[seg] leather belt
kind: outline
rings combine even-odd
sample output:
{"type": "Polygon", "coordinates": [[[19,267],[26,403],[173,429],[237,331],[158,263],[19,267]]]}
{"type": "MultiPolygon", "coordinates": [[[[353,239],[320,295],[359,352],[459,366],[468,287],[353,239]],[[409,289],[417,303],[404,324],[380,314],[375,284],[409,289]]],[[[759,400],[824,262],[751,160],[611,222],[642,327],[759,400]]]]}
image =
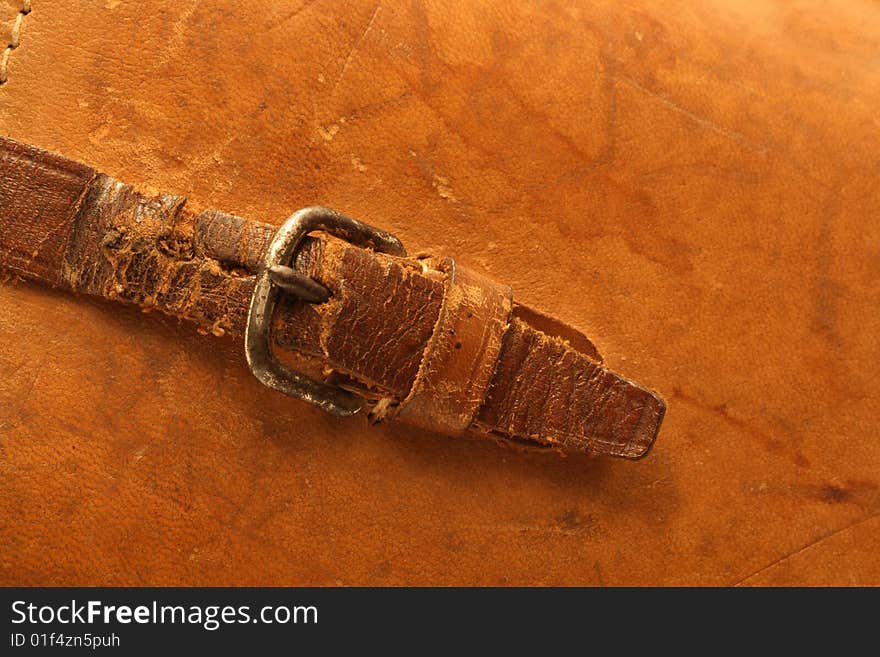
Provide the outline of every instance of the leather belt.
{"type": "Polygon", "coordinates": [[[577,331],[513,301],[511,290],[442,257],[408,257],[393,236],[324,208],[308,208],[292,216],[281,228],[215,211],[193,212],[181,196],[148,196],[85,165],[0,136],[0,266],[10,273],[59,288],[132,304],[191,321],[214,335],[247,336],[246,353],[253,372],[266,384],[340,415],[364,409],[374,421],[395,418],[427,429],[455,435],[474,430],[502,439],[638,459],[649,451],[659,429],[666,406],[658,396],[609,371],[592,343],[577,331]]]}

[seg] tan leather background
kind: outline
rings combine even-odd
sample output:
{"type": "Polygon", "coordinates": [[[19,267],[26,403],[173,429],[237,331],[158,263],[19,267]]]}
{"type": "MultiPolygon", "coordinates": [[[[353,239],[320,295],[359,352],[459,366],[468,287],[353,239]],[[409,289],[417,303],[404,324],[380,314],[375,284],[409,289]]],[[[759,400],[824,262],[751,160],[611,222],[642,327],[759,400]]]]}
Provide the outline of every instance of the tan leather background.
{"type": "MultiPolygon", "coordinates": [[[[395,425],[367,426],[363,419],[337,420],[262,388],[247,372],[240,345],[159,316],[23,284],[0,285],[0,584],[880,584],[880,447],[877,381],[880,276],[880,6],[872,2],[658,2],[270,1],[33,1],[0,91],[0,133],[78,159],[147,189],[188,195],[192,203],[276,223],[303,205],[321,202],[396,232],[410,249],[447,253],[514,288],[518,299],[581,328],[596,342],[611,368],[659,391],[670,405],[655,451],[643,462],[514,452],[488,441],[454,440],[395,425]]],[[[3,25],[18,3],[2,0],[3,25]]]]}

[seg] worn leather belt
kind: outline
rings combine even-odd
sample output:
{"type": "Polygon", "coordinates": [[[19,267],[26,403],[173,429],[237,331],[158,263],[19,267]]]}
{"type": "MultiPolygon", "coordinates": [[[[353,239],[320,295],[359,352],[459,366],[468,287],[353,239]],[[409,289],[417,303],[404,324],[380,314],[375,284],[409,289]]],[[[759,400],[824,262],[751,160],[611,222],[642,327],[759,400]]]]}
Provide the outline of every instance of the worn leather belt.
{"type": "Polygon", "coordinates": [[[457,435],[473,429],[499,438],[638,459],[650,449],[665,412],[661,398],[606,369],[595,346],[581,333],[513,301],[510,289],[442,257],[408,257],[394,237],[324,208],[308,208],[292,216],[281,228],[212,210],[196,213],[187,207],[185,198],[169,195],[147,196],[85,165],[0,136],[0,267],[16,275],[66,290],[105,297],[188,320],[217,335],[246,336],[246,354],[252,370],[265,384],[341,415],[364,409],[375,420],[394,418],[431,430],[457,435]]]}

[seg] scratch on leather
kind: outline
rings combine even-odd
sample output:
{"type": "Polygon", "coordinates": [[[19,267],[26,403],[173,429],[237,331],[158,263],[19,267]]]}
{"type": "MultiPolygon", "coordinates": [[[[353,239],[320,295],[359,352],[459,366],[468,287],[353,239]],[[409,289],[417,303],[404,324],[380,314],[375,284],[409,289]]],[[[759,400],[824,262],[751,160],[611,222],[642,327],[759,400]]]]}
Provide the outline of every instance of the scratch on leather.
{"type": "Polygon", "coordinates": [[[737,587],[747,584],[752,579],[783,563],[787,562],[801,554],[832,538],[844,533],[849,532],[880,517],[880,514],[876,513],[871,515],[854,521],[842,527],[824,534],[812,540],[805,545],[791,552],[781,556],[769,564],[735,582],[732,586],[737,587]]]}
{"type": "Polygon", "coordinates": [[[711,119],[686,109],[669,98],[663,95],[645,87],[629,77],[618,75],[619,80],[640,92],[658,101],[670,109],[682,115],[716,133],[739,143],[751,150],[761,155],[767,154],[769,148],[753,142],[740,132],[727,128],[711,119]]]}
{"type": "Polygon", "coordinates": [[[353,44],[344,62],[341,70],[331,90],[330,95],[333,96],[336,92],[344,77],[349,67],[360,47],[371,30],[376,19],[381,9],[381,0],[379,1],[373,11],[364,30],[359,37],[353,44]]]}
{"type": "Polygon", "coordinates": [[[25,16],[31,12],[31,0],[22,0],[21,8],[18,12],[15,18],[9,41],[0,57],[0,85],[4,84],[8,78],[8,63],[11,53],[20,45],[21,27],[25,16]]]}

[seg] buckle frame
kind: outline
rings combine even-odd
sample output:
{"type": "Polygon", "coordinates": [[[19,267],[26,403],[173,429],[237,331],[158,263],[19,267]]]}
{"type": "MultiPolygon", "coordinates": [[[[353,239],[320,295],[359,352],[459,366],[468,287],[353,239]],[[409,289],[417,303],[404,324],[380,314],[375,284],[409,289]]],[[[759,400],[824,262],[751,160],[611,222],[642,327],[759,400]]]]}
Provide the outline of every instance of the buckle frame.
{"type": "Polygon", "coordinates": [[[314,292],[324,287],[312,279],[303,277],[291,269],[297,249],[308,232],[321,230],[358,246],[367,247],[389,255],[406,256],[406,252],[398,237],[323,206],[309,206],[294,213],[280,226],[268,248],[258,273],[249,309],[245,334],[245,356],[251,372],[263,385],[316,406],[334,416],[349,416],[359,411],[363,401],[354,394],[332,385],[321,382],[290,369],[279,362],[273,356],[269,339],[269,330],[272,316],[282,291],[312,303],[319,302],[330,296],[314,292]],[[281,281],[286,275],[294,279],[289,285],[281,281]]]}

